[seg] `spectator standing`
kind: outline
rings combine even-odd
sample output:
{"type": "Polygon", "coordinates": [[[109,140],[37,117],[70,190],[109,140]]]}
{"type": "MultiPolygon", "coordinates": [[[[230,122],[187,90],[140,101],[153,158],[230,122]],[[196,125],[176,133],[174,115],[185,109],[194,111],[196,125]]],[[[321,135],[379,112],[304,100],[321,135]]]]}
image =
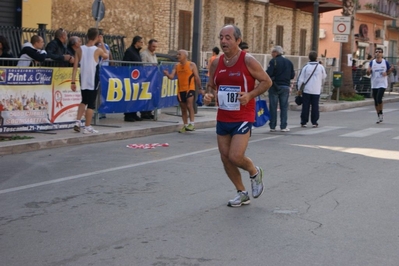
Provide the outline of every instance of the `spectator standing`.
{"type": "MultiPolygon", "coordinates": [[[[142,62],[157,64],[158,64],[157,55],[156,57],[155,51],[157,48],[158,44],[157,40],[153,39],[150,39],[148,43],[147,49],[144,49],[146,50],[140,52],[140,57],[141,55],[142,62]]],[[[154,119],[154,114],[153,116],[152,111],[142,111],[141,114],[141,118],[144,119],[154,119]]]]}
{"type": "Polygon", "coordinates": [[[44,43],[43,38],[37,35],[33,35],[31,38],[30,42],[25,43],[22,47],[22,49],[20,55],[20,60],[17,65],[19,67],[35,66],[37,61],[38,62],[44,62],[47,57],[47,54],[45,50],[42,50],[44,46],[44,43]]]}
{"type": "Polygon", "coordinates": [[[0,35],[0,66],[10,66],[14,65],[13,62],[9,61],[1,60],[4,58],[14,58],[14,55],[11,53],[9,44],[7,40],[4,36],[0,35]]]}
{"type": "Polygon", "coordinates": [[[273,86],[269,90],[269,101],[270,123],[269,121],[270,131],[272,132],[276,131],[277,119],[277,113],[278,103],[280,106],[280,128],[281,132],[288,132],[291,130],[287,127],[288,109],[288,100],[290,92],[291,80],[295,77],[295,73],[293,65],[291,61],[283,57],[283,48],[280,46],[275,46],[271,52],[273,58],[270,61],[266,72],[271,78],[273,82],[273,86]]]}
{"type": "Polygon", "coordinates": [[[82,100],[78,107],[77,120],[74,129],[77,133],[81,131],[81,118],[85,112],[85,127],[83,133],[86,134],[97,133],[99,132],[91,127],[91,122],[95,107],[97,93],[95,81],[96,68],[99,62],[99,57],[108,58],[108,55],[103,45],[99,49],[95,44],[98,42],[103,43],[103,39],[97,28],[89,28],[87,35],[88,40],[87,44],[82,46],[76,50],[76,60],[74,63],[71,82],[71,87],[72,91],[76,91],[76,85],[75,81],[76,79],[77,69],[80,62],[80,81],[82,100]]]}
{"type": "Polygon", "coordinates": [[[71,55],[73,57],[75,56],[75,52],[81,47],[82,43],[80,37],[76,36],[71,36],[68,41],[67,48],[67,54],[71,55]]]}
{"type": "MultiPolygon", "coordinates": [[[[123,59],[123,61],[137,62],[142,62],[142,60],[140,54],[140,50],[142,49],[143,45],[143,41],[141,36],[134,36],[132,42],[131,46],[126,50],[123,59]]],[[[131,122],[138,121],[142,121],[142,118],[137,115],[137,112],[130,112],[128,113],[124,113],[124,121],[131,122]]]]}
{"type": "Polygon", "coordinates": [[[309,115],[310,107],[311,105],[311,122],[314,128],[318,127],[319,113],[319,102],[322,86],[324,81],[327,76],[324,67],[318,63],[317,58],[317,52],[311,51],[308,55],[310,62],[303,67],[299,75],[297,82],[298,88],[300,88],[302,84],[307,82],[303,92],[299,91],[298,94],[302,94],[303,101],[301,115],[301,121],[300,123],[302,127],[306,127],[309,119],[309,115]]]}
{"type": "Polygon", "coordinates": [[[195,86],[201,89],[201,83],[196,64],[194,62],[188,61],[188,52],[185,50],[179,50],[177,54],[177,58],[179,63],[175,65],[175,66],[171,73],[164,69],[164,74],[170,79],[174,78],[177,73],[178,81],[178,93],[177,97],[180,105],[182,114],[183,126],[179,131],[179,133],[184,133],[187,131],[195,131],[194,118],[194,110],[195,86]],[[188,116],[189,114],[190,123],[188,123],[188,116]]]}
{"type": "Polygon", "coordinates": [[[269,77],[260,64],[252,55],[243,51],[238,47],[241,40],[241,32],[239,28],[234,25],[227,25],[222,28],[219,35],[220,45],[224,53],[217,60],[216,58],[211,66],[209,84],[207,88],[207,92],[204,97],[204,104],[209,104],[214,96],[209,90],[210,89],[216,92],[219,106],[217,113],[217,124],[216,129],[218,146],[222,162],[227,175],[235,187],[237,191],[236,197],[228,201],[228,206],[237,207],[251,203],[249,195],[244,186],[239,168],[248,172],[250,177],[253,197],[257,198],[264,192],[263,179],[263,170],[254,164],[252,160],[245,155],[251,133],[252,125],[255,119],[255,98],[265,92],[270,87],[272,83],[269,77]],[[256,80],[260,83],[255,85],[256,80]]]}
{"type": "Polygon", "coordinates": [[[375,59],[370,62],[367,72],[367,75],[371,75],[371,84],[373,99],[374,99],[375,109],[377,113],[378,118],[376,124],[383,122],[383,103],[382,98],[383,100],[384,93],[388,86],[388,77],[393,70],[393,65],[391,66],[388,61],[383,58],[383,48],[376,48],[375,53],[375,59]]]}
{"type": "Polygon", "coordinates": [[[60,28],[55,33],[55,38],[47,44],[46,49],[49,58],[53,60],[58,62],[58,66],[69,66],[69,64],[73,64],[74,62],[74,57],[67,53],[67,49],[66,47],[68,40],[67,33],[64,29],[60,28]]]}

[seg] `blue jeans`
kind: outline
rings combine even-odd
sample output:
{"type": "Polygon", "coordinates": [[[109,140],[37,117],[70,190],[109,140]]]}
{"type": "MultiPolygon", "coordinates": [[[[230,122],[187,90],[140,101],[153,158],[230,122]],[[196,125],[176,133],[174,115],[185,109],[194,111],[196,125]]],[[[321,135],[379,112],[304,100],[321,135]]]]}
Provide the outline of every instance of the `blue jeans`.
{"type": "Polygon", "coordinates": [[[270,120],[269,125],[271,130],[276,128],[277,120],[277,112],[278,102],[280,106],[280,128],[284,130],[287,126],[288,100],[289,96],[290,86],[279,86],[278,90],[275,86],[273,86],[268,90],[269,94],[269,106],[270,120]]]}
{"type": "Polygon", "coordinates": [[[311,121],[312,125],[318,125],[319,115],[319,101],[320,95],[316,95],[304,93],[302,93],[303,102],[302,106],[301,117],[301,125],[306,125],[309,119],[309,115],[310,105],[311,107],[311,121]]]}

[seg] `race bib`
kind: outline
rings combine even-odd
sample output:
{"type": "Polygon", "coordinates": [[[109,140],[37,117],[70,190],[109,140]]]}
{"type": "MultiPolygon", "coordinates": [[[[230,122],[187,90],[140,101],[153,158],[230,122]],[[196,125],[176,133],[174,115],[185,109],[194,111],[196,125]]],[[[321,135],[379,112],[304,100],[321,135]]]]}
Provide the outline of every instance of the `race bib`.
{"type": "Polygon", "coordinates": [[[235,111],[240,110],[240,102],[238,101],[239,93],[240,91],[241,93],[241,87],[239,86],[227,85],[221,85],[219,86],[218,95],[218,99],[219,109],[230,111],[235,111]]]}

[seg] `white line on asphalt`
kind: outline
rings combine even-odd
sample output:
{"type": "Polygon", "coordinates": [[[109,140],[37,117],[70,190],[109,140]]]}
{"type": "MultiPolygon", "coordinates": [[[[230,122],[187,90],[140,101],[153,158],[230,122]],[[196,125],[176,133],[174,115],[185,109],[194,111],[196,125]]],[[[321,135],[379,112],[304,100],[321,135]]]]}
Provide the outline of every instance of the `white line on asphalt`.
{"type": "Polygon", "coordinates": [[[345,113],[349,112],[353,112],[365,110],[369,109],[369,107],[360,107],[356,108],[352,108],[343,110],[336,111],[339,112],[345,112],[345,113]]]}
{"type": "MultiPolygon", "coordinates": [[[[383,109],[383,113],[387,113],[394,112],[398,110],[399,110],[399,109],[390,109],[386,108],[388,109],[383,109]]],[[[376,113],[376,112],[374,109],[373,111],[369,111],[369,113],[376,113]]]]}
{"type": "Polygon", "coordinates": [[[313,128],[309,128],[298,131],[293,133],[293,134],[302,135],[312,135],[326,132],[343,128],[343,127],[328,126],[324,126],[324,127],[313,128]]]}
{"type": "Polygon", "coordinates": [[[342,135],[339,136],[343,137],[365,137],[380,133],[385,131],[392,130],[389,128],[370,128],[366,129],[342,135]]]}
{"type": "MultiPolygon", "coordinates": [[[[132,164],[96,171],[88,173],[81,174],[42,182],[17,187],[1,190],[0,191],[0,195],[3,194],[9,193],[37,187],[53,184],[86,177],[112,172],[135,167],[140,166],[161,162],[177,159],[187,156],[195,155],[212,151],[218,150],[218,147],[182,154],[161,159],[132,164]]],[[[282,136],[275,136],[254,140],[249,141],[249,143],[254,143],[280,137],[282,136]]]]}

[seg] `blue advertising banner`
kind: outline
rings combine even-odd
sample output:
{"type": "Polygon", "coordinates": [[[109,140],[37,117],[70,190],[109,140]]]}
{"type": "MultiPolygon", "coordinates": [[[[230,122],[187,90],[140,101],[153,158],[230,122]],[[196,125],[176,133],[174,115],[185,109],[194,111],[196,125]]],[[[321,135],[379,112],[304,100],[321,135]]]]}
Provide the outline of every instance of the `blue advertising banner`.
{"type": "Polygon", "coordinates": [[[163,71],[166,70],[170,73],[171,73],[174,67],[174,65],[163,65],[159,66],[162,83],[162,85],[160,93],[160,99],[158,105],[158,109],[175,106],[179,105],[177,98],[178,84],[177,79],[169,80],[165,75],[164,77],[163,71]]]}
{"type": "Polygon", "coordinates": [[[150,111],[156,109],[164,108],[178,105],[177,96],[177,79],[170,80],[163,74],[163,70],[167,69],[171,73],[173,66],[140,66],[101,66],[100,71],[101,99],[101,104],[97,110],[101,113],[118,113],[144,111],[150,111]]]}

